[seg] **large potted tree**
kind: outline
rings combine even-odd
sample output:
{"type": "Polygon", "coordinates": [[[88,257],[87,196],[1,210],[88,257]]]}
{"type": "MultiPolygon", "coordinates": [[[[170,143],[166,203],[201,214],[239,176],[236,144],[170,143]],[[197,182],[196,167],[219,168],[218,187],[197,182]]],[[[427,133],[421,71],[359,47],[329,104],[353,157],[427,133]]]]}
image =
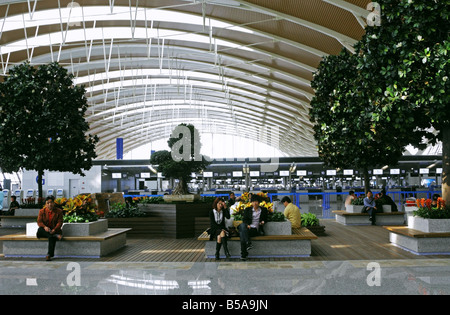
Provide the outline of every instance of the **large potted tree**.
{"type": "Polygon", "coordinates": [[[88,134],[89,126],[84,116],[88,107],[85,87],[73,85],[73,75],[57,63],[45,64],[35,67],[26,62],[10,69],[9,74],[0,85],[0,138],[3,139],[0,148],[0,164],[4,172],[18,172],[21,168],[39,172],[37,180],[40,198],[42,198],[42,178],[45,170],[67,172],[84,175],[84,170],[89,170],[92,166],[92,160],[96,157],[95,146],[99,139],[96,135],[88,134]]]}
{"type": "Polygon", "coordinates": [[[157,167],[158,172],[160,172],[165,176],[177,180],[177,184],[174,188],[171,195],[165,195],[164,198],[167,201],[193,201],[199,199],[199,195],[190,194],[188,188],[188,184],[191,178],[191,174],[201,172],[210,164],[204,156],[200,154],[201,145],[200,138],[198,131],[192,124],[179,124],[173,131],[168,141],[170,151],[164,150],[158,151],[152,154],[150,162],[157,167]]]}
{"type": "Polygon", "coordinates": [[[193,237],[195,233],[195,217],[207,217],[209,212],[212,208],[212,204],[208,202],[205,203],[200,201],[200,196],[189,192],[188,185],[192,173],[198,173],[205,169],[210,163],[204,156],[200,155],[201,144],[199,135],[197,130],[192,124],[179,124],[173,131],[171,136],[168,141],[170,151],[164,150],[153,153],[150,160],[152,165],[167,178],[176,179],[178,182],[172,191],[172,194],[164,196],[164,203],[157,203],[151,204],[148,212],[149,216],[161,219],[161,227],[165,236],[178,238],[193,237]]]}

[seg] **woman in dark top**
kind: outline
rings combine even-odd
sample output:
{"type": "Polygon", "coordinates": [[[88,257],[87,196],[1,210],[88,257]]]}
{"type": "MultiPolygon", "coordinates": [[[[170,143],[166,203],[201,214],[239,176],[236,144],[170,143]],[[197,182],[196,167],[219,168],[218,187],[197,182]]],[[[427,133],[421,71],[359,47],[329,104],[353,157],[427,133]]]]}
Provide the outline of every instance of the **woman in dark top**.
{"type": "Polygon", "coordinates": [[[227,243],[227,239],[229,235],[229,232],[225,224],[225,218],[230,219],[230,213],[225,204],[224,200],[221,198],[216,198],[213,204],[213,209],[209,212],[210,222],[210,240],[216,240],[216,250],[215,257],[217,261],[221,258],[219,253],[222,245],[223,245],[224,251],[226,258],[230,258],[231,256],[228,250],[227,243]]]}

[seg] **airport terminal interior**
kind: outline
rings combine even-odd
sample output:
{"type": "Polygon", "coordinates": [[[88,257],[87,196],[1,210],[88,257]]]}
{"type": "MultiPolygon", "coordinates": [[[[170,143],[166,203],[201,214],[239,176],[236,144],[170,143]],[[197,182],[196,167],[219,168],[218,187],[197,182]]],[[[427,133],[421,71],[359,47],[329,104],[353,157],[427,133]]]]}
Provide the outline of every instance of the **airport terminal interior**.
{"type": "Polygon", "coordinates": [[[450,232],[418,232],[412,229],[412,206],[421,207],[419,201],[442,195],[443,171],[443,144],[439,141],[420,150],[409,144],[396,165],[382,165],[369,169],[369,185],[374,194],[385,191],[399,210],[386,210],[375,219],[366,213],[355,213],[347,209],[345,202],[351,191],[358,197],[366,197],[363,170],[356,167],[339,168],[327,166],[319,156],[310,111],[315,92],[310,83],[324,57],[339,54],[343,49],[355,55],[355,45],[380,15],[380,4],[369,0],[59,0],[0,0],[0,82],[6,80],[12,68],[25,62],[35,66],[56,62],[73,75],[73,84],[86,89],[88,133],[98,136],[92,167],[82,176],[74,173],[45,170],[38,186],[38,171],[23,169],[14,173],[1,171],[0,295],[118,295],[243,296],[232,300],[199,304],[187,297],[173,304],[174,310],[274,310],[267,295],[446,295],[450,293],[450,232]],[[179,124],[191,124],[198,130],[202,154],[210,163],[198,172],[192,172],[187,186],[190,194],[200,196],[201,201],[180,202],[196,206],[190,219],[174,203],[164,210],[141,207],[146,215],[122,226],[110,217],[101,233],[73,236],[63,231],[62,241],[56,243],[56,256],[45,262],[47,243],[36,237],[38,209],[6,215],[14,195],[22,210],[48,196],[75,200],[77,196],[90,195],[104,213],[112,210],[113,202],[146,198],[169,198],[180,180],[166,176],[150,160],[159,150],[170,150],[167,141],[179,124]],[[248,193],[266,197],[271,211],[283,213],[286,206],[280,201],[287,196],[303,215],[313,214],[324,230],[318,234],[303,227],[283,235],[264,235],[254,243],[247,260],[238,250],[239,240],[230,241],[231,257],[208,255],[208,241],[201,238],[210,223],[209,211],[215,198],[229,199],[231,192],[240,198],[248,193]],[[280,254],[267,254],[267,248],[280,249],[280,254]],[[198,204],[208,199],[205,212],[198,204]],[[423,244],[421,240],[446,243],[423,244]]]}

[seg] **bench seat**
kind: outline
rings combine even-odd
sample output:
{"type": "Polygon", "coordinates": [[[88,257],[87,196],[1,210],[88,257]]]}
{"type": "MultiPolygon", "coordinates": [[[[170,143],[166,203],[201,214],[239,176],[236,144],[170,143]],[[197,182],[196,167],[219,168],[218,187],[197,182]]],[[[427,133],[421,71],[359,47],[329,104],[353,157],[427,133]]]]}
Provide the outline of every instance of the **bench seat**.
{"type": "Polygon", "coordinates": [[[396,227],[393,226],[389,227],[383,227],[389,231],[389,241],[396,246],[413,253],[417,255],[450,255],[450,233],[443,232],[435,233],[429,233],[408,228],[407,226],[403,227],[396,227]]]}
{"type": "MultiPolygon", "coordinates": [[[[371,225],[371,221],[369,221],[369,213],[354,213],[348,212],[344,210],[336,210],[331,212],[335,214],[336,221],[344,225],[371,225]]],[[[376,225],[405,225],[405,212],[387,212],[385,213],[376,213],[376,225]]]]}
{"type": "MultiPolygon", "coordinates": [[[[119,229],[109,228],[107,231],[93,235],[87,236],[71,236],[63,237],[63,240],[56,243],[55,253],[55,257],[62,258],[99,258],[108,254],[126,245],[126,233],[131,229],[119,229]]],[[[48,240],[44,238],[38,238],[34,236],[28,236],[25,234],[12,234],[0,237],[0,239],[3,243],[3,253],[5,257],[45,257],[48,246],[48,240]]]]}
{"type": "MultiPolygon", "coordinates": [[[[253,247],[249,252],[248,258],[263,258],[286,257],[309,257],[311,253],[311,241],[318,238],[317,236],[306,228],[302,227],[303,228],[292,229],[292,235],[280,235],[256,236],[251,238],[253,247]]],[[[205,254],[206,258],[214,258],[215,256],[216,241],[210,241],[210,237],[205,230],[198,238],[199,241],[205,241],[205,254]]],[[[240,245],[240,240],[239,236],[228,238],[228,248],[232,258],[239,258],[241,250],[240,245]]],[[[221,258],[225,257],[222,248],[220,252],[221,258]]]]}

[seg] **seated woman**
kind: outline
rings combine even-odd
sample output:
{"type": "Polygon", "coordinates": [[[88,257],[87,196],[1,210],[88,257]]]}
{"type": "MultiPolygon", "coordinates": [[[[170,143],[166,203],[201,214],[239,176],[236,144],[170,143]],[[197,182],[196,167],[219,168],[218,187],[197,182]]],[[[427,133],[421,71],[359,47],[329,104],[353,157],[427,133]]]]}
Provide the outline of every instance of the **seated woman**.
{"type": "Polygon", "coordinates": [[[62,210],[56,207],[54,202],[55,198],[52,196],[48,196],[45,200],[45,204],[44,208],[39,211],[37,222],[39,227],[36,236],[39,238],[48,238],[49,242],[48,248],[48,252],[46,258],[49,262],[54,255],[55,246],[57,240],[62,240],[63,212],[62,210]]]}
{"type": "Polygon", "coordinates": [[[216,198],[213,204],[213,209],[209,212],[210,222],[210,240],[216,239],[216,251],[215,256],[216,260],[220,260],[220,251],[222,244],[223,246],[225,255],[227,259],[231,257],[227,245],[227,239],[229,236],[229,232],[225,225],[225,218],[230,219],[230,213],[225,204],[224,200],[221,198],[216,198]]]}

